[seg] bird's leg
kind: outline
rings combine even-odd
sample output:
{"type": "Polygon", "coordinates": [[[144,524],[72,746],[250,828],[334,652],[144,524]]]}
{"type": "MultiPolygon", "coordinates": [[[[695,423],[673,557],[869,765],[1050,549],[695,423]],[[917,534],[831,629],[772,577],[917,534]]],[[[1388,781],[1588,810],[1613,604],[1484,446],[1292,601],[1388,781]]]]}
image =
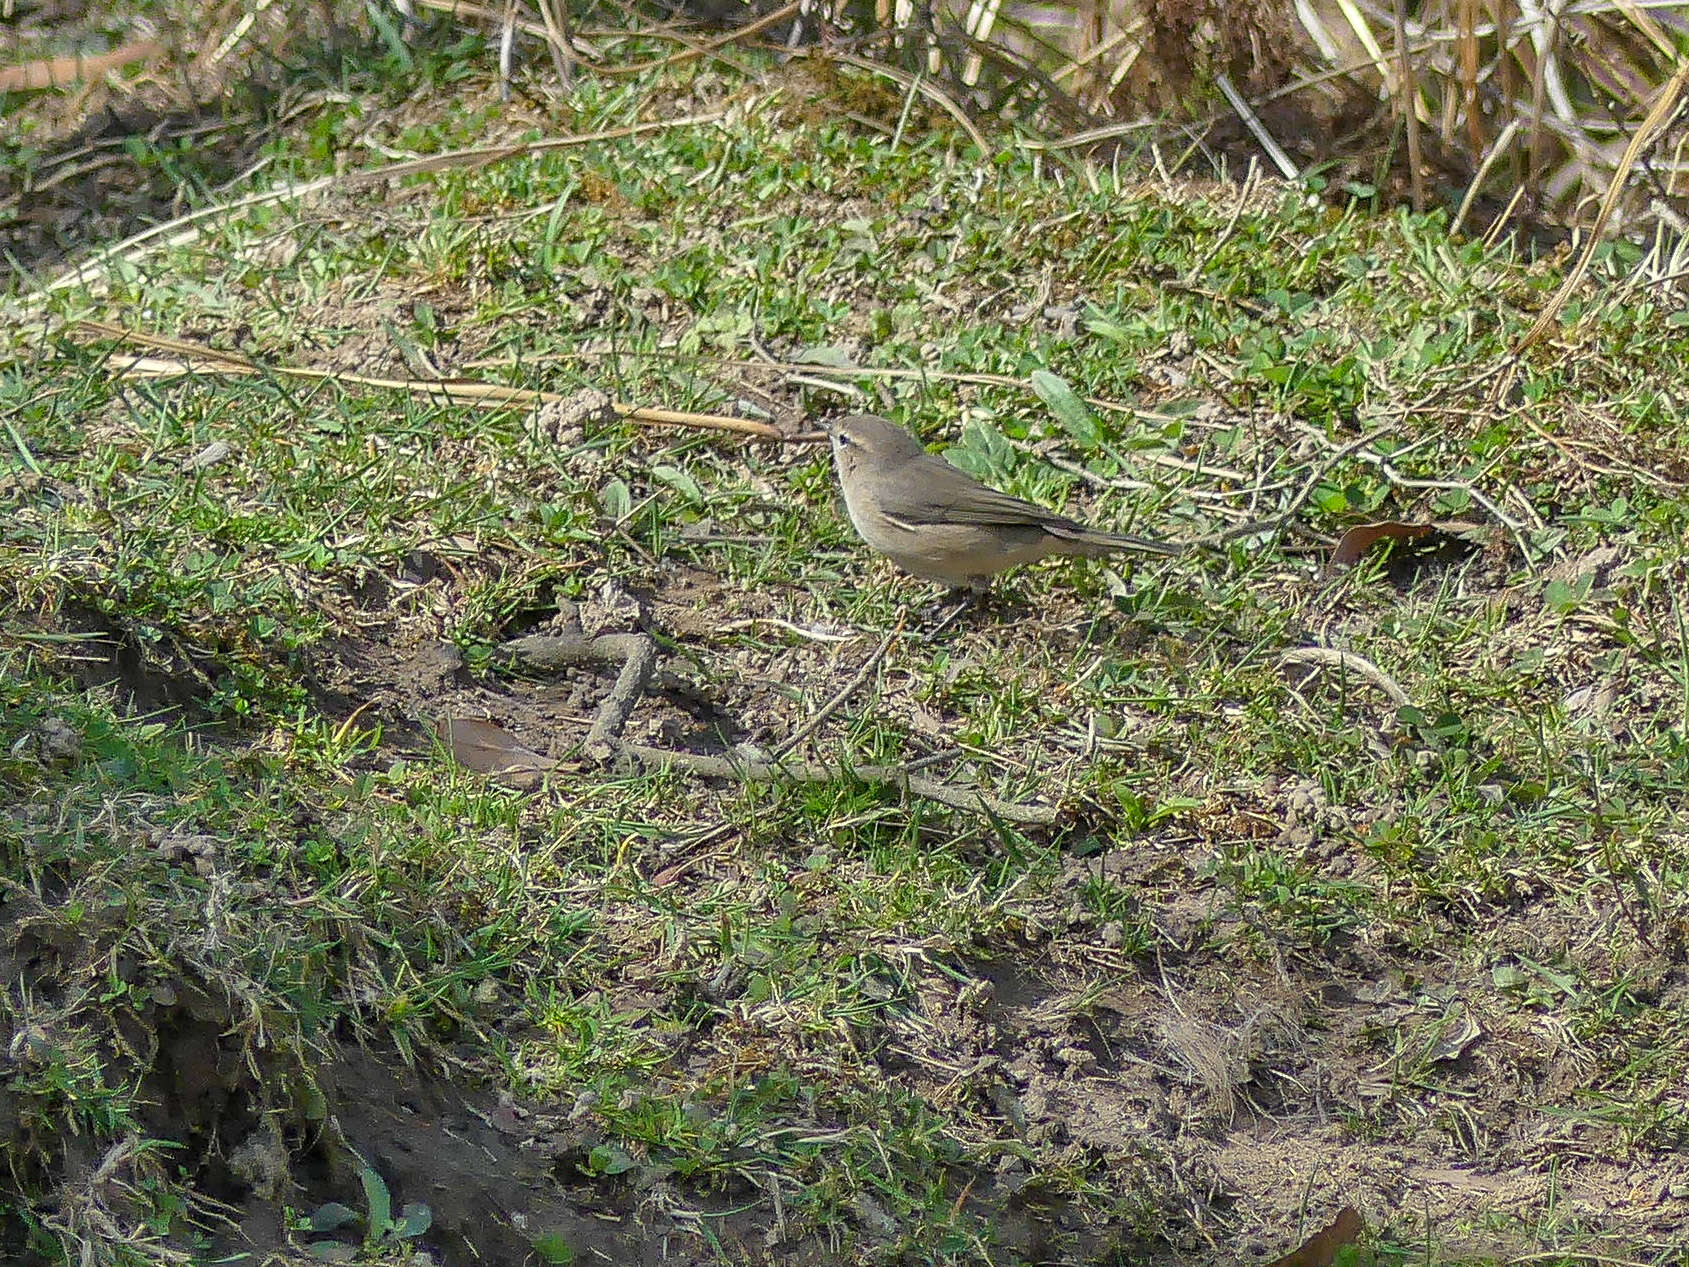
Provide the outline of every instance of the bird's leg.
{"type": "Polygon", "coordinates": [[[928,615],[936,615],[943,611],[943,616],[933,628],[925,633],[924,638],[929,641],[935,639],[965,613],[974,607],[987,593],[986,587],[978,585],[949,587],[944,595],[936,601],[928,615]]]}

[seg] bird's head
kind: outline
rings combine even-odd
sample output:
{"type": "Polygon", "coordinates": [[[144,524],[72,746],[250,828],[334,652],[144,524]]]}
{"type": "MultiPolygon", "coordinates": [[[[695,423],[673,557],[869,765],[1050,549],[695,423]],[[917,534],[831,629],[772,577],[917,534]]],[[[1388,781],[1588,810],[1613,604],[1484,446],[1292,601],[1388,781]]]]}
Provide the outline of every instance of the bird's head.
{"type": "Polygon", "coordinates": [[[846,478],[870,465],[879,466],[906,461],[924,455],[926,451],[915,436],[901,426],[875,415],[852,415],[824,424],[841,477],[846,478]]]}

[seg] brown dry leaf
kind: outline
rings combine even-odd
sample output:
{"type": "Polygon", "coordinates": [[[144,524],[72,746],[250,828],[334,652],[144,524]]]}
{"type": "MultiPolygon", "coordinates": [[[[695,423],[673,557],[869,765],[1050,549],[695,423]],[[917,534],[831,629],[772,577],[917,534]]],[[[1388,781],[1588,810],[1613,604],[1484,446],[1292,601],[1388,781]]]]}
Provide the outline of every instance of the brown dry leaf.
{"type": "Polygon", "coordinates": [[[1375,523],[1356,525],[1345,532],[1337,545],[1331,560],[1333,566],[1349,566],[1354,564],[1374,545],[1381,540],[1394,539],[1412,540],[1432,533],[1437,530],[1431,524],[1411,524],[1395,521],[1383,521],[1375,523]]]}
{"type": "Polygon", "coordinates": [[[1620,546],[1604,543],[1579,556],[1562,559],[1544,569],[1544,578],[1549,581],[1558,581],[1569,585],[1578,583],[1586,576],[1591,578],[1589,584],[1604,587],[1611,579],[1614,568],[1626,558],[1626,550],[1620,546]]]}
{"type": "Polygon", "coordinates": [[[1345,1206],[1331,1223],[1308,1239],[1302,1246],[1271,1263],[1268,1267],[1333,1267],[1338,1250],[1356,1241],[1364,1227],[1363,1220],[1353,1206],[1345,1206]]]}
{"type": "Polygon", "coordinates": [[[1429,1056],[1432,1061],[1457,1061],[1475,1043],[1485,1036],[1481,1026],[1462,1005],[1457,1005],[1458,1015],[1448,1029],[1439,1040],[1429,1056]]]}
{"type": "Polygon", "coordinates": [[[435,731],[458,763],[468,769],[493,776],[518,787],[533,787],[544,773],[556,767],[557,761],[520,744],[508,731],[490,720],[464,717],[447,717],[436,723],[435,731]]]}

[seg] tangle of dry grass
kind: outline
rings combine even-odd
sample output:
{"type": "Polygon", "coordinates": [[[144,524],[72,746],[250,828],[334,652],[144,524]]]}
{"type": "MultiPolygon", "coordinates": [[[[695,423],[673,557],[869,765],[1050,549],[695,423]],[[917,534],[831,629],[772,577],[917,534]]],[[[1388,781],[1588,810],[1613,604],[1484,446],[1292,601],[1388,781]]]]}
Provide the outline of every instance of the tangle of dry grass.
{"type": "MultiPolygon", "coordinates": [[[[1480,204],[1491,225],[1570,226],[1582,223],[1622,171],[1630,188],[1606,228],[1623,233],[1651,223],[1682,229],[1689,132],[1674,118],[1630,170],[1624,168],[1630,140],[1661,99],[1689,44],[1689,12],[1674,4],[1582,0],[1556,5],[1530,0],[1241,0],[952,0],[920,7],[908,0],[877,0],[872,10],[838,0],[826,7],[764,4],[734,32],[704,42],[687,39],[669,61],[714,55],[732,44],[757,39],[788,49],[819,36],[831,56],[847,36],[856,70],[866,50],[890,73],[916,73],[921,91],[958,115],[1013,117],[1051,135],[1085,134],[1090,144],[1158,143],[1181,134],[1198,138],[1182,158],[1202,147],[1239,161],[1259,155],[1290,178],[1335,159],[1354,185],[1385,172],[1384,196],[1423,208],[1432,199],[1459,206],[1458,225],[1480,204]]],[[[552,39],[549,28],[508,5],[502,27],[552,39]]],[[[574,58],[584,49],[578,38],[557,55],[574,58]]],[[[630,26],[650,24],[629,6],[630,26]]],[[[619,70],[611,55],[598,68],[619,70]]]]}

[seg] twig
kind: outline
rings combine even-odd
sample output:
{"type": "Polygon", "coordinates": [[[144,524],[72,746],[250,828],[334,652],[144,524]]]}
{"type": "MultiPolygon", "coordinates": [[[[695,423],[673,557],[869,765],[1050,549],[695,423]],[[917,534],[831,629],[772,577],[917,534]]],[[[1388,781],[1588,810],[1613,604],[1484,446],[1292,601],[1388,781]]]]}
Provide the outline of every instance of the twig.
{"type": "MultiPolygon", "coordinates": [[[[1519,521],[1502,510],[1498,504],[1467,481],[1419,479],[1404,476],[1380,455],[1364,451],[1356,454],[1357,459],[1373,464],[1394,486],[1410,490],[1462,491],[1482,506],[1517,538],[1522,538],[1523,526],[1519,521]]],[[[1537,526],[1541,526],[1540,518],[1537,526]]]]}
{"type": "Polygon", "coordinates": [[[574,61],[569,32],[569,21],[566,4],[558,0],[538,0],[538,6],[545,24],[547,38],[554,64],[562,84],[566,87],[572,84],[574,75],[574,61]]]}
{"type": "Polygon", "coordinates": [[[1470,209],[1479,195],[1492,167],[1507,150],[1521,127],[1521,121],[1516,118],[1508,122],[1486,152],[1464,195],[1449,230],[1450,238],[1458,235],[1470,209]]]}
{"type": "Polygon", "coordinates": [[[1010,439],[1010,445],[1018,450],[1032,455],[1047,465],[1070,474],[1089,486],[1096,489],[1129,492],[1153,489],[1157,485],[1123,476],[1111,478],[1099,475],[1078,463],[1044,450],[1044,446],[1010,439]]]}
{"type": "Polygon", "coordinates": [[[896,624],[848,682],[818,709],[811,719],[774,749],[771,759],[776,761],[811,737],[841,705],[855,693],[879,665],[891,643],[902,632],[907,619],[907,610],[900,613],[896,624]]]}
{"type": "Polygon", "coordinates": [[[20,298],[20,306],[27,311],[52,294],[81,282],[103,265],[118,260],[133,262],[155,251],[185,245],[201,235],[201,222],[290,199],[301,199],[334,186],[338,178],[331,176],[303,182],[291,182],[188,213],[173,220],[147,228],[95,254],[70,268],[42,286],[20,298]]]}
{"type": "MultiPolygon", "coordinates": [[[[142,347],[170,352],[170,358],[114,355],[109,362],[132,377],[170,377],[194,374],[252,375],[269,374],[327,382],[340,387],[354,386],[403,391],[433,400],[490,408],[565,403],[572,399],[566,394],[463,379],[393,379],[281,364],[261,363],[241,355],[101,321],[83,320],[75,325],[80,330],[142,347]]],[[[643,407],[612,400],[609,407],[625,421],[657,426],[679,426],[730,432],[779,444],[793,440],[771,424],[728,416],[643,407]]]]}
{"type": "Polygon", "coordinates": [[[911,775],[903,766],[862,766],[735,760],[727,757],[668,750],[630,744],[618,744],[615,751],[649,770],[673,769],[706,778],[734,779],[745,782],[826,783],[849,777],[865,783],[886,783],[928,800],[1021,825],[1052,826],[1059,821],[1060,811],[1054,807],[1001,800],[985,793],[911,775]]]}
{"type": "Polygon", "coordinates": [[[1181,279],[1181,284],[1187,287],[1196,286],[1211,263],[1232,239],[1244,211],[1249,204],[1260,174],[1260,165],[1257,159],[1252,155],[1243,181],[1233,196],[1233,206],[1227,221],[1220,232],[1204,250],[1181,279]]]}
{"type": "Polygon", "coordinates": [[[754,628],[759,625],[769,625],[783,629],[797,637],[810,641],[825,643],[842,643],[856,640],[856,634],[836,634],[808,628],[777,617],[761,616],[730,622],[719,627],[726,632],[736,632],[754,628]]]}
{"type": "Polygon", "coordinates": [[[515,19],[517,0],[506,0],[498,47],[497,78],[500,102],[509,102],[511,94],[511,81],[513,77],[516,32],[515,19]]]}
{"type": "Polygon", "coordinates": [[[1329,535],[1320,533],[1305,525],[1288,522],[1286,516],[1278,515],[1241,521],[1229,527],[1189,540],[1192,547],[1219,550],[1233,541],[1262,534],[1278,536],[1294,531],[1318,547],[1330,546],[1333,540],[1329,535]]]}
{"type": "MultiPolygon", "coordinates": [[[[1586,471],[1613,476],[1623,476],[1661,488],[1681,489],[1689,486],[1686,482],[1670,478],[1619,457],[1591,441],[1556,436],[1548,432],[1532,415],[1532,410],[1525,408],[1516,414],[1539,439],[1558,452],[1561,457],[1586,471]],[[1597,462],[1581,456],[1576,452],[1580,448],[1596,454],[1604,461],[1597,462]]],[[[1590,415],[1586,412],[1582,416],[1587,419],[1590,415]]]]}
{"type": "MultiPolygon", "coordinates": [[[[1027,453],[1048,465],[1072,475],[1087,485],[1098,490],[1133,492],[1156,488],[1160,485],[1121,476],[1112,478],[1100,475],[1072,460],[1057,455],[1054,450],[1061,442],[1055,439],[1034,443],[1010,439],[1009,444],[1018,451],[1027,453]]],[[[1258,489],[1217,490],[1181,485],[1182,492],[1194,500],[1216,503],[1262,491],[1258,489]]],[[[1220,478],[1242,480],[1242,473],[1227,471],[1223,468],[1204,468],[1169,455],[1159,455],[1168,459],[1156,465],[1176,465],[1176,469],[1197,473],[1213,474],[1220,478]]],[[[1215,506],[1215,513],[1234,518],[1243,513],[1223,506],[1215,506]]],[[[1144,456],[1153,462],[1157,455],[1146,451],[1136,451],[1132,457],[1144,456]]],[[[1126,463],[1112,449],[1109,454],[1126,463]]]]}
{"type": "Polygon", "coordinates": [[[817,442],[826,438],[823,434],[806,440],[799,436],[788,437],[773,425],[729,416],[635,406],[612,401],[611,408],[625,420],[657,425],[683,426],[732,431],[778,442],[817,442]]]}
{"type": "MultiPolygon", "coordinates": [[[[1204,538],[1202,542],[1216,547],[1238,537],[1250,535],[1269,527],[1276,532],[1282,532],[1311,497],[1321,481],[1346,458],[1369,445],[1392,429],[1390,423],[1369,432],[1335,450],[1326,461],[1318,466],[1279,514],[1264,520],[1253,521],[1238,525],[1209,538],[1204,538]]],[[[1322,437],[1315,437],[1326,443],[1322,437]]]]}
{"type": "MultiPolygon", "coordinates": [[[[1489,512],[1512,536],[1528,566],[1533,566],[1531,548],[1522,523],[1502,510],[1498,504],[1467,481],[1416,479],[1402,475],[1389,459],[1365,446],[1351,446],[1350,452],[1356,459],[1374,466],[1395,487],[1412,490],[1463,491],[1489,512]]],[[[1503,486],[1515,493],[1538,529],[1544,525],[1527,500],[1510,485],[1503,486]]],[[[1390,458],[1399,458],[1417,447],[1431,442],[1434,437],[1427,436],[1395,452],[1390,458]]],[[[1319,443],[1329,443],[1318,431],[1303,424],[1299,429],[1319,443]]],[[[1491,465],[1501,461],[1499,456],[1491,465]]]]}
{"type": "Polygon", "coordinates": [[[1222,74],[1216,77],[1215,82],[1233,109],[1287,181],[1298,181],[1302,177],[1299,169],[1267,129],[1255,112],[1226,76],[1222,74]]]}
{"type": "Polygon", "coordinates": [[[682,50],[663,58],[620,66],[606,65],[598,68],[598,73],[605,75],[633,75],[664,68],[698,57],[705,56],[753,35],[800,13],[803,0],[791,0],[791,2],[755,20],[734,29],[712,41],[695,47],[682,50]]]}
{"type": "Polygon", "coordinates": [[[40,91],[98,78],[131,62],[156,59],[164,53],[165,47],[159,40],[144,39],[125,44],[109,52],[85,55],[79,54],[33,60],[20,65],[0,67],[0,93],[40,91]]]}
{"type": "Polygon", "coordinates": [[[657,888],[666,887],[694,871],[706,861],[706,856],[701,853],[703,848],[742,830],[738,823],[724,822],[683,843],[674,851],[666,854],[664,860],[666,864],[651,876],[651,884],[657,888]]]}
{"type": "MultiPolygon", "coordinates": [[[[462,0],[413,0],[423,7],[442,12],[455,19],[477,19],[492,25],[500,24],[504,19],[499,12],[462,0]]],[[[598,60],[603,54],[577,32],[564,31],[571,53],[584,55],[591,60],[598,60]]],[[[549,33],[546,24],[518,16],[514,20],[514,27],[518,32],[546,39],[549,33]]],[[[654,32],[642,28],[639,35],[648,36],[654,32]]]]}
{"type": "MultiPolygon", "coordinates": [[[[520,364],[532,366],[551,362],[631,358],[686,360],[689,364],[731,369],[767,369],[792,374],[933,382],[1000,387],[1033,393],[1027,378],[1000,374],[868,366],[833,366],[815,363],[684,355],[672,349],[640,349],[622,348],[539,353],[521,358],[520,364]]],[[[1186,417],[1146,409],[1102,397],[1084,396],[1083,401],[1093,408],[1124,414],[1152,424],[1206,425],[1186,417]]],[[[1211,466],[1201,466],[1167,453],[1141,451],[1132,456],[1171,468],[1206,473],[1220,478],[1243,481],[1246,475],[1211,466]]],[[[463,369],[508,368],[519,363],[516,357],[503,356],[471,359],[462,363],[463,369]]],[[[1211,429],[1224,429],[1232,424],[1213,423],[1211,429]]]]}
{"type": "Polygon", "coordinates": [[[645,691],[656,663],[655,643],[646,635],[634,633],[602,635],[589,639],[577,628],[562,633],[533,635],[505,643],[499,648],[529,668],[546,672],[581,663],[621,663],[621,669],[586,738],[584,748],[589,755],[601,758],[616,750],[621,732],[645,691]]]}
{"type": "Polygon", "coordinates": [[[982,135],[959,104],[924,76],[917,76],[888,65],[883,65],[855,55],[818,48],[813,50],[802,50],[807,56],[826,56],[836,62],[848,65],[891,80],[906,88],[911,87],[953,117],[983,154],[991,153],[982,135]]]}
{"type": "Polygon", "coordinates": [[[1415,213],[1423,214],[1425,207],[1425,192],[1420,131],[1418,92],[1414,66],[1407,42],[1405,0],[1394,0],[1393,14],[1398,58],[1398,96],[1401,104],[1408,145],[1411,192],[1415,213]]]}

